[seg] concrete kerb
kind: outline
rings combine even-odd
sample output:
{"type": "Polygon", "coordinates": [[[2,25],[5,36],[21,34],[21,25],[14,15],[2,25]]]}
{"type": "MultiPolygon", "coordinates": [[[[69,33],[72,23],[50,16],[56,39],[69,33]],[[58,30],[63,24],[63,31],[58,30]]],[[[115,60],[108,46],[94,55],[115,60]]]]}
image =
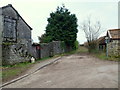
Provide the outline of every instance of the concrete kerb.
{"type": "Polygon", "coordinates": [[[61,59],[63,57],[59,56],[61,57],[58,57],[53,60],[52,61],[45,64],[41,66],[34,71],[28,74],[26,74],[22,76],[12,80],[6,83],[5,83],[2,85],[0,87],[1,88],[13,83],[22,79],[32,74],[45,67],[52,64],[57,61],[61,59]]]}

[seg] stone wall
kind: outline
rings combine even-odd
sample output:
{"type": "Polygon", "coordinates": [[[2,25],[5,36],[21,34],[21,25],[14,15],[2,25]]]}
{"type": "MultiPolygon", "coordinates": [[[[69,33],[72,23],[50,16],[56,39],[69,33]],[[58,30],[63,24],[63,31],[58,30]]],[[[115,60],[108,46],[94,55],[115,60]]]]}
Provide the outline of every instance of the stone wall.
{"type": "Polygon", "coordinates": [[[27,51],[27,47],[21,44],[16,44],[6,43],[2,45],[2,51],[3,55],[1,56],[3,56],[3,60],[2,64],[5,65],[12,65],[17,63],[30,61],[31,56],[27,51]]]}
{"type": "Polygon", "coordinates": [[[9,5],[6,6],[5,8],[2,8],[2,12],[4,16],[9,16],[15,19],[18,19],[18,13],[16,13],[16,11],[12,8],[11,7],[12,7],[10,3],[9,5]],[[10,7],[6,7],[8,6],[10,7]]]}
{"type": "Polygon", "coordinates": [[[32,48],[32,56],[37,59],[39,58],[39,54],[37,48],[36,50],[36,46],[33,45],[32,48]]]}
{"type": "Polygon", "coordinates": [[[59,41],[52,41],[54,42],[47,43],[43,43],[39,44],[39,48],[37,50],[38,44],[37,46],[33,45],[32,50],[33,48],[32,52],[33,50],[33,55],[32,53],[33,57],[37,58],[35,59],[40,59],[41,58],[53,56],[59,54],[64,53],[65,50],[64,49],[61,44],[63,42],[59,41]]]}
{"type": "Polygon", "coordinates": [[[110,40],[112,41],[108,43],[108,55],[111,56],[116,56],[120,55],[120,40],[110,40]]]}
{"type": "Polygon", "coordinates": [[[65,51],[64,47],[61,46],[61,43],[63,42],[58,41],[54,41],[52,42],[53,44],[53,55],[60,54],[60,53],[64,53],[64,49],[65,51]]]}
{"type": "Polygon", "coordinates": [[[49,57],[49,56],[53,56],[53,44],[51,43],[41,43],[40,46],[40,58],[49,57]]]}
{"type": "Polygon", "coordinates": [[[31,30],[29,28],[20,17],[17,23],[17,43],[22,44],[24,44],[27,48],[27,52],[28,50],[29,54],[33,54],[31,53],[32,51],[32,47],[31,49],[32,45],[32,44],[31,40],[32,42],[31,35],[31,30]]]}
{"type": "Polygon", "coordinates": [[[42,58],[52,56],[59,54],[64,53],[64,50],[61,45],[62,42],[60,41],[55,41],[48,43],[44,43],[40,44],[40,57],[42,58]]]}

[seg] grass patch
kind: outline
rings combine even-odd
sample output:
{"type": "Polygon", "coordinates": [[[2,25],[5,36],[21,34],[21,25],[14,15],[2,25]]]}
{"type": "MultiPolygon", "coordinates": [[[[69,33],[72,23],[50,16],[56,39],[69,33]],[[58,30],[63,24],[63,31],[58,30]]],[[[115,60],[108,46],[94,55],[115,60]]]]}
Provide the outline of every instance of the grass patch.
{"type": "Polygon", "coordinates": [[[77,51],[78,49],[74,50],[72,50],[72,51],[60,54],[57,56],[65,56],[77,53],[77,51]]]}
{"type": "Polygon", "coordinates": [[[4,82],[14,79],[14,78],[19,76],[24,72],[29,69],[32,65],[40,62],[41,61],[42,61],[54,58],[59,56],[61,55],[56,55],[52,57],[46,57],[41,59],[37,59],[35,62],[35,63],[26,62],[13,65],[6,65],[2,66],[2,72],[0,72],[0,79],[1,77],[3,82],[4,82]]]}
{"type": "Polygon", "coordinates": [[[2,81],[5,82],[9,80],[14,79],[15,76],[18,76],[22,73],[29,68],[30,68],[31,64],[32,63],[27,62],[25,63],[21,63],[13,65],[10,65],[2,66],[2,76],[1,74],[2,78],[2,81]]]}
{"type": "Polygon", "coordinates": [[[102,60],[106,60],[115,61],[120,61],[120,58],[119,60],[120,57],[115,57],[116,56],[109,57],[111,56],[107,57],[105,52],[104,51],[92,50],[93,51],[89,53],[88,49],[87,48],[83,46],[79,46],[78,50],[75,52],[80,53],[87,53],[91,54],[96,57],[102,60]]]}
{"type": "Polygon", "coordinates": [[[79,46],[78,51],[77,49],[77,53],[88,53],[88,49],[87,48],[83,46],[79,46]]]}
{"type": "Polygon", "coordinates": [[[104,60],[108,60],[108,58],[104,52],[98,52],[96,53],[92,53],[98,58],[104,60]]]}
{"type": "Polygon", "coordinates": [[[62,56],[67,55],[69,55],[77,53],[88,53],[88,49],[87,48],[83,46],[79,46],[78,49],[65,53],[62,54],[62,56]]]}
{"type": "Polygon", "coordinates": [[[115,56],[110,57],[110,56],[107,57],[105,52],[101,51],[96,51],[91,53],[93,54],[93,55],[98,58],[102,60],[106,60],[115,61],[120,61],[118,57],[113,57],[115,56]]]}
{"type": "Polygon", "coordinates": [[[40,61],[48,60],[49,59],[53,57],[43,57],[45,58],[38,59],[34,62],[37,63],[40,61]]]}
{"type": "Polygon", "coordinates": [[[22,73],[29,69],[32,65],[40,62],[41,61],[42,61],[54,58],[59,56],[61,55],[56,55],[52,57],[46,57],[41,59],[37,59],[35,62],[35,63],[26,62],[13,65],[8,65],[2,66],[2,72],[0,72],[0,78],[2,78],[2,81],[5,82],[6,82],[20,76],[22,74],[24,74],[22,73]]]}

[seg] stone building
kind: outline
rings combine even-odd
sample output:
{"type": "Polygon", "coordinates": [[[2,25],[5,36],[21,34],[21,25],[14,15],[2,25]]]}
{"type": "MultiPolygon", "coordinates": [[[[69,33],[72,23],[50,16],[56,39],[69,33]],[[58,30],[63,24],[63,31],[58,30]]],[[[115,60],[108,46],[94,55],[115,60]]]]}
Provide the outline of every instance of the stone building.
{"type": "Polygon", "coordinates": [[[1,38],[0,43],[0,57],[2,57],[2,63],[3,65],[10,64],[14,64],[16,63],[29,61],[31,57],[31,45],[32,47],[31,40],[32,42],[31,37],[31,31],[32,29],[25,21],[20,15],[14,7],[10,4],[7,4],[9,5],[0,8],[0,40],[1,38]]]}
{"type": "Polygon", "coordinates": [[[105,36],[100,37],[98,40],[97,38],[98,48],[100,50],[105,51],[106,47],[105,38],[105,36]]]}
{"type": "Polygon", "coordinates": [[[120,29],[111,29],[113,30],[108,30],[107,33],[106,37],[107,36],[109,41],[108,44],[108,55],[111,56],[120,56],[120,29]]]}

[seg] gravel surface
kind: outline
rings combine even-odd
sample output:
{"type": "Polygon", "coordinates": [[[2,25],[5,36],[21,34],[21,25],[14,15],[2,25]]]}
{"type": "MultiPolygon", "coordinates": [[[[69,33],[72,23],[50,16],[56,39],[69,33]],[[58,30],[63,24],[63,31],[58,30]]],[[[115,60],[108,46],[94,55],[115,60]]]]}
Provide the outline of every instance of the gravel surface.
{"type": "Polygon", "coordinates": [[[100,60],[87,54],[72,54],[74,55],[67,56],[63,56],[59,61],[55,62],[52,64],[42,69],[27,77],[9,85],[3,88],[118,88],[118,63],[113,61],[100,60]]]}

